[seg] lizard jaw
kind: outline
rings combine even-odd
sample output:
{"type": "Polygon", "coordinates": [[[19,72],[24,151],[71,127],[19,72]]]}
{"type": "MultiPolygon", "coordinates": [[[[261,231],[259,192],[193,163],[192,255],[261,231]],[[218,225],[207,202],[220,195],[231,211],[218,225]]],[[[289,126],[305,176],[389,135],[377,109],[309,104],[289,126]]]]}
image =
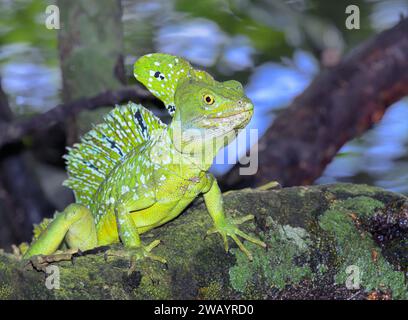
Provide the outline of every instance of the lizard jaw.
{"type": "Polygon", "coordinates": [[[248,111],[243,111],[232,114],[225,116],[208,117],[205,122],[203,120],[204,125],[208,124],[209,129],[210,128],[215,126],[228,124],[228,126],[233,128],[235,129],[239,129],[245,127],[252,117],[253,111],[251,110],[246,110],[248,111]]]}

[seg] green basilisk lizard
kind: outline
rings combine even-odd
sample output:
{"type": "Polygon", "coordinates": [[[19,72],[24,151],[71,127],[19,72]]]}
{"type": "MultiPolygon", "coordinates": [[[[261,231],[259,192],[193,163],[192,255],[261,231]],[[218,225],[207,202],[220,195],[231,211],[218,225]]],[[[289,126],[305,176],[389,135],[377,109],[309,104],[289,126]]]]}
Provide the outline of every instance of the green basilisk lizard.
{"type": "Polygon", "coordinates": [[[122,242],[133,265],[135,260],[147,257],[166,263],[165,259],[150,252],[160,241],[156,240],[146,246],[141,242],[140,234],[162,225],[178,216],[199,194],[203,194],[205,202],[214,225],[207,233],[219,233],[228,251],[228,236],[232,238],[243,252],[252,260],[251,254],[245,247],[238,237],[265,247],[263,242],[241,231],[237,225],[254,218],[251,214],[235,220],[224,214],[222,195],[216,180],[208,171],[216,154],[228,141],[236,136],[236,130],[246,126],[253,114],[253,105],[244,92],[242,85],[234,80],[223,82],[215,81],[208,73],[195,69],[182,58],[166,54],[155,53],[143,56],[134,64],[134,75],[155,96],[163,102],[173,118],[169,125],[164,124],[143,106],[132,103],[116,107],[104,117],[104,121],[82,137],[81,142],[73,146],[65,157],[69,177],[63,184],[72,189],[75,195],[76,203],[69,205],[62,213],[56,213],[52,221],[24,254],[24,258],[40,255],[52,255],[64,241],[69,248],[78,249],[82,251],[105,245],[122,242]]]}

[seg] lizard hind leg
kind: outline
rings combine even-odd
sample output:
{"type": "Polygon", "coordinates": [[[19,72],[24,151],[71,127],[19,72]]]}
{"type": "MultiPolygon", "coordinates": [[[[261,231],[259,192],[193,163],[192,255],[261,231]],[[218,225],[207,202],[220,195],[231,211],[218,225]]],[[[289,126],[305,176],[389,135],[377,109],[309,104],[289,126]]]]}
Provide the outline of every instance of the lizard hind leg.
{"type": "Polygon", "coordinates": [[[36,269],[40,269],[52,262],[66,260],[70,260],[73,254],[80,250],[87,250],[97,246],[97,237],[92,215],[88,208],[79,204],[70,204],[63,212],[57,213],[52,221],[41,234],[38,239],[33,242],[22,258],[29,259],[36,269]],[[70,249],[65,252],[55,254],[62,243],[65,239],[70,249]]]}

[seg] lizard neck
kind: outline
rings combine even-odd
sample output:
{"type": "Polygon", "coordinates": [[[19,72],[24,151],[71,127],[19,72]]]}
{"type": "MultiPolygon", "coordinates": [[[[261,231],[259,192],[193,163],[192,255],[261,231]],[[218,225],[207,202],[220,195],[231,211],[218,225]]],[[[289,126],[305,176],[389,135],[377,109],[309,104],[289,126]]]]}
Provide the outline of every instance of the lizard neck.
{"type": "Polygon", "coordinates": [[[220,148],[213,147],[213,142],[209,140],[196,139],[189,142],[185,141],[181,132],[174,126],[172,121],[172,124],[168,126],[164,133],[165,137],[170,145],[170,149],[173,150],[175,160],[179,162],[184,165],[188,165],[196,167],[203,171],[208,171],[212,164],[213,160],[217,153],[220,148]]]}

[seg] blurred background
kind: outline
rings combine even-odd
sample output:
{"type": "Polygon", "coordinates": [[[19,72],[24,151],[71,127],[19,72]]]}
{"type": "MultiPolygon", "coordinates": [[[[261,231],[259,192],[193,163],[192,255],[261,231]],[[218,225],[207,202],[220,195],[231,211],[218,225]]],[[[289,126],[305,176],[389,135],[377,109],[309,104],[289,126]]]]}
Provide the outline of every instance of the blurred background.
{"type": "MultiPolygon", "coordinates": [[[[374,35],[395,25],[402,16],[408,16],[408,1],[400,0],[333,1],[315,0],[226,0],[122,0],[119,6],[120,11],[116,12],[119,1],[103,0],[84,4],[88,12],[97,14],[105,5],[107,18],[84,23],[86,27],[78,28],[79,38],[90,32],[105,32],[114,28],[118,35],[111,43],[95,43],[95,51],[101,46],[111,55],[119,57],[121,67],[115,81],[106,80],[105,87],[118,88],[122,83],[136,84],[132,71],[132,65],[139,56],[151,52],[165,52],[185,57],[195,65],[209,72],[218,80],[236,79],[244,84],[247,94],[254,102],[256,112],[248,128],[258,128],[260,137],[293,99],[304,90],[322,69],[334,65],[354,47],[374,35]],[[360,9],[360,30],[345,29],[345,8],[350,4],[357,4],[360,9]]],[[[75,39],[68,38],[73,34],[63,29],[77,27],[68,23],[60,31],[45,28],[45,8],[51,4],[59,4],[62,20],[70,5],[68,1],[18,0],[0,0],[0,77],[14,120],[24,119],[51,109],[61,102],[66,102],[82,96],[90,96],[100,92],[100,87],[87,88],[88,63],[94,56],[91,50],[83,53],[83,62],[72,61],[71,46],[75,47],[75,39]],[[72,63],[82,66],[70,73],[72,63]]],[[[65,147],[77,138],[59,127],[47,132],[46,137],[39,135],[31,139],[24,139],[18,153],[12,163],[23,161],[22,167],[8,167],[2,177],[13,172],[13,176],[25,174],[38,183],[31,194],[40,204],[29,203],[20,205],[17,197],[25,197],[25,190],[18,195],[5,185],[0,190],[0,247],[30,239],[31,222],[38,223],[42,217],[52,215],[54,209],[61,210],[73,199],[69,190],[60,185],[66,177],[62,156],[65,147]]],[[[408,102],[406,98],[393,104],[378,124],[361,136],[345,144],[315,183],[319,184],[337,182],[365,183],[408,195],[408,102]]],[[[81,133],[98,115],[83,115],[76,131],[81,133]]],[[[212,172],[221,177],[232,167],[220,164],[213,167],[212,172]]],[[[162,116],[166,116],[159,105],[153,103],[152,108],[162,116]]],[[[102,61],[99,76],[104,77],[102,61]]]]}

